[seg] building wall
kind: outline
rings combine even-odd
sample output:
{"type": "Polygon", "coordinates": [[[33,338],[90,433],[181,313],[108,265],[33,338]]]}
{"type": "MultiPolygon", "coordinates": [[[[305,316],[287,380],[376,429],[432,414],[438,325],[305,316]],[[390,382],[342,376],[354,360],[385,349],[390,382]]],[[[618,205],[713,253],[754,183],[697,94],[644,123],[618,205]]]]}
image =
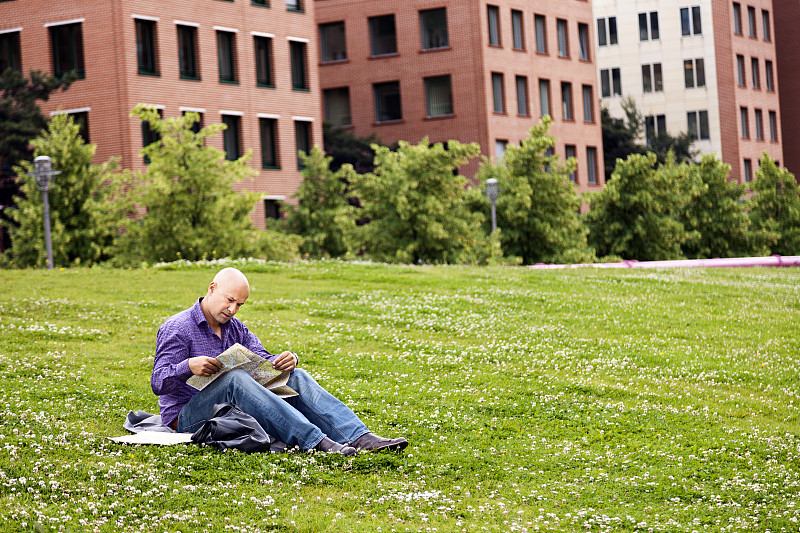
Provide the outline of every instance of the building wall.
{"type": "Polygon", "coordinates": [[[777,65],[780,76],[781,90],[779,94],[780,98],[781,128],[783,146],[788,147],[784,151],[784,166],[795,174],[796,179],[800,179],[800,151],[795,151],[790,148],[800,146],[800,100],[796,97],[800,92],[800,46],[798,46],[797,27],[800,20],[800,0],[773,0],[774,14],[775,39],[777,58],[777,65]]]}
{"type": "MultiPolygon", "coordinates": [[[[222,111],[240,115],[242,128],[240,140],[245,151],[252,150],[251,166],[257,170],[256,176],[238,187],[268,196],[289,198],[302,180],[296,161],[294,119],[311,120],[311,143],[322,146],[321,112],[316,64],[317,51],[313,1],[305,1],[304,12],[288,11],[283,2],[272,1],[273,7],[253,6],[249,0],[188,2],[179,0],[121,0],[99,9],[97,3],[85,0],[53,4],[39,0],[14,0],[0,4],[0,29],[21,27],[22,70],[36,69],[53,72],[50,40],[46,24],[81,18],[86,75],[65,92],[54,95],[42,107],[45,114],[88,108],[90,141],[98,145],[97,162],[118,156],[124,168],[142,170],[146,166],[138,153],[142,146],[142,130],[139,120],[128,115],[139,102],[158,106],[166,117],[178,116],[186,109],[203,110],[203,124],[220,123],[222,111]],[[180,79],[176,23],[197,26],[200,80],[180,79]],[[138,74],[135,18],[155,21],[158,76],[138,74]],[[275,88],[256,87],[253,33],[272,35],[275,88]],[[235,31],[235,41],[238,84],[220,83],[218,70],[216,28],[235,31]],[[259,114],[278,119],[279,169],[261,169],[259,114]],[[308,91],[292,90],[288,39],[303,40],[307,47],[308,91]]],[[[256,226],[264,227],[264,204],[259,202],[253,215],[256,226]]],[[[214,147],[223,148],[222,136],[209,140],[214,147]]]]}
{"type": "MultiPolygon", "coordinates": [[[[540,119],[537,83],[538,76],[549,76],[555,85],[563,79],[573,81],[575,112],[581,111],[580,84],[592,85],[596,101],[595,68],[591,61],[584,64],[578,61],[577,20],[585,20],[591,29],[591,5],[581,0],[569,0],[568,5],[553,7],[551,2],[500,1],[490,2],[499,9],[500,46],[489,45],[487,3],[470,0],[446,1],[418,0],[396,3],[379,0],[316,0],[317,22],[323,24],[344,21],[346,39],[347,59],[338,61],[320,62],[321,89],[349,88],[352,130],[355,134],[365,136],[374,132],[382,141],[390,143],[400,139],[415,143],[427,136],[433,143],[453,139],[463,142],[478,142],[484,154],[494,157],[496,139],[518,143],[540,119]],[[552,52],[549,56],[537,56],[534,47],[534,13],[546,14],[550,32],[551,50],[555,50],[555,18],[562,15],[569,23],[571,49],[575,51],[571,59],[557,59],[552,52]],[[419,11],[446,7],[449,46],[442,49],[422,50],[419,11]],[[398,53],[389,56],[372,57],[368,18],[387,14],[395,14],[398,53]],[[443,75],[451,76],[453,112],[448,116],[428,117],[424,78],[443,75]],[[401,94],[402,120],[378,123],[375,116],[374,84],[398,80],[401,94]],[[503,73],[505,113],[494,113],[492,103],[492,72],[503,73]],[[523,12],[524,50],[514,50],[512,46],[511,9],[523,12]],[[527,115],[517,115],[515,80],[517,75],[528,77],[527,115]]],[[[564,155],[564,144],[576,145],[580,167],[586,169],[586,144],[596,147],[598,152],[598,184],[590,186],[578,179],[579,188],[585,190],[602,186],[602,147],[599,113],[595,103],[595,123],[584,124],[582,119],[568,122],[556,116],[552,131],[558,139],[557,152],[564,155]]],[[[479,165],[474,162],[461,170],[466,175],[472,178],[479,165]]]]}
{"type": "Polygon", "coordinates": [[[622,95],[603,98],[613,116],[624,116],[621,106],[623,97],[632,96],[644,116],[665,115],[668,133],[675,135],[688,130],[689,124],[687,114],[702,110],[708,113],[709,139],[697,139],[692,147],[701,153],[716,154],[725,162],[731,165],[731,178],[740,182],[744,181],[744,160],[749,158],[754,172],[762,151],[779,161],[783,158],[780,137],[774,142],[769,139],[769,111],[775,111],[778,124],[780,117],[777,95],[777,73],[773,41],[763,41],[761,25],[761,10],[771,12],[770,0],[757,0],[741,3],[745,36],[735,35],[733,29],[733,2],[729,0],[697,0],[689,4],[675,0],[594,0],[596,28],[598,19],[616,18],[620,41],[616,45],[598,46],[598,70],[620,68],[622,84],[622,95]],[[684,60],[704,59],[705,87],[687,87],[684,76],[684,60]],[[663,91],[644,92],[642,66],[661,63],[663,74],[663,91]],[[639,14],[658,12],[660,38],[640,39],[639,14]],[[682,33],[681,8],[700,8],[701,32],[695,33],[692,19],[689,36],[682,33]],[[758,39],[747,37],[747,5],[757,9],[758,39]],[[773,62],[775,88],[772,92],[765,89],[765,63],[768,59],[773,62]],[[750,128],[750,139],[742,139],[740,107],[747,108],[750,128]],[[745,57],[746,87],[738,87],[737,54],[745,57]],[[755,109],[762,110],[764,140],[755,140],[755,109]],[[761,89],[753,89],[751,63],[752,57],[758,59],[761,89]]]}

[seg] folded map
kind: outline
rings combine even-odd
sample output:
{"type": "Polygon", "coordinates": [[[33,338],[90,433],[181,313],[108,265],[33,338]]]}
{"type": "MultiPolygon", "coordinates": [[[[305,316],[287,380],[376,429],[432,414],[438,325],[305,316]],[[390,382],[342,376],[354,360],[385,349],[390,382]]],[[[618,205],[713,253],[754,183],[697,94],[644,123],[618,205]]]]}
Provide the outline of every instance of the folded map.
{"type": "Polygon", "coordinates": [[[255,380],[266,388],[282,398],[296,396],[298,393],[286,385],[290,376],[290,372],[282,372],[274,368],[271,362],[259,356],[240,344],[236,343],[216,357],[224,365],[219,371],[210,376],[202,376],[194,375],[187,380],[187,384],[201,391],[219,377],[235,369],[241,369],[252,375],[255,380]]]}

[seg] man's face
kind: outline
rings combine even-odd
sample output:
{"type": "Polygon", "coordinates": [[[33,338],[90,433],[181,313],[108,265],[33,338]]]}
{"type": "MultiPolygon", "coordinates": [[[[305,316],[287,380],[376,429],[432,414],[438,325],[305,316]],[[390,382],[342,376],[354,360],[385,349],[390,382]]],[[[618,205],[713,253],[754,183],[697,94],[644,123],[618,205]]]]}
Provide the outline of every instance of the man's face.
{"type": "Polygon", "coordinates": [[[212,282],[209,288],[209,294],[205,297],[206,309],[211,318],[220,324],[227,323],[239,310],[249,296],[249,288],[245,283],[227,282],[222,282],[218,283],[212,282]]]}

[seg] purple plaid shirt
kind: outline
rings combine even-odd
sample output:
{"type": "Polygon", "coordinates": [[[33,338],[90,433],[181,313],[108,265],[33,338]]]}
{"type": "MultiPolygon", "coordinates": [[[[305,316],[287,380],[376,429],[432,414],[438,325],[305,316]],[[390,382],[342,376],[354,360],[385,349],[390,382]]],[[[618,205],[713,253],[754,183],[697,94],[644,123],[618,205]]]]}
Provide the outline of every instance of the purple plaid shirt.
{"type": "Polygon", "coordinates": [[[187,379],[193,375],[187,363],[189,358],[201,356],[215,357],[237,342],[269,361],[276,357],[265,350],[259,339],[239,320],[234,318],[221,326],[221,338],[214,333],[208,324],[201,308],[202,296],[193,306],[167,319],[160,328],[157,335],[155,358],[151,382],[152,390],[158,396],[163,426],[168,426],[176,419],[182,407],[199,391],[186,384],[187,379]]]}

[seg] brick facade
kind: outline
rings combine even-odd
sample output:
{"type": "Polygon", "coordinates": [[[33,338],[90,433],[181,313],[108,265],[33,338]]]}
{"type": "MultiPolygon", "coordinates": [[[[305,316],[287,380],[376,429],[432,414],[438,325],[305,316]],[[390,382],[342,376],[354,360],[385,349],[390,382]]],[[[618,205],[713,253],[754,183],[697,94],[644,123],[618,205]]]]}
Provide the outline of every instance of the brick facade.
{"type": "MultiPolygon", "coordinates": [[[[344,24],[345,52],[317,57],[322,91],[347,88],[349,99],[350,128],[355,134],[365,136],[374,132],[383,141],[389,143],[399,140],[417,142],[427,136],[432,143],[450,140],[479,143],[484,155],[495,157],[498,140],[516,144],[528,136],[529,128],[537,124],[542,114],[539,95],[539,78],[550,81],[550,111],[554,121],[551,131],[557,139],[556,152],[563,157],[569,144],[578,159],[577,185],[580,191],[596,189],[603,186],[602,139],[593,46],[594,38],[591,3],[581,0],[559,2],[502,0],[487,3],[473,0],[414,0],[407,2],[391,2],[380,0],[316,0],[316,20],[321,25],[340,23],[344,24]],[[389,53],[374,53],[369,19],[393,14],[397,49],[389,53]],[[395,82],[399,86],[401,118],[382,120],[376,116],[376,85],[395,82]],[[425,43],[422,16],[432,10],[443,10],[446,18],[446,43],[442,32],[434,33],[439,42],[425,43]],[[437,111],[431,112],[427,84],[448,78],[451,98],[437,111]],[[546,34],[547,53],[536,53],[535,15],[542,15],[546,34]],[[561,82],[571,85],[572,119],[564,119],[561,106],[561,82]],[[568,57],[559,57],[557,19],[564,20],[568,57]],[[503,111],[494,112],[494,85],[499,79],[502,74],[503,111]],[[525,77],[527,93],[521,113],[517,102],[517,77],[525,77]],[[587,146],[595,151],[595,184],[588,183],[587,146]],[[584,121],[582,90],[587,86],[590,116],[584,121]],[[579,23],[582,29],[588,55],[584,61],[580,57],[579,23]],[[497,32],[490,37],[490,9],[496,14],[497,32]]],[[[471,178],[479,166],[474,161],[461,171],[471,178]]]]}
{"type": "MultiPolygon", "coordinates": [[[[775,39],[777,55],[777,66],[780,73],[781,90],[780,95],[780,101],[782,141],[785,147],[800,146],[800,101],[792,95],[800,95],[800,49],[797,33],[800,20],[800,0],[773,0],[774,12],[775,39]]],[[[785,166],[794,174],[796,179],[800,182],[800,151],[796,152],[787,148],[784,152],[785,166]]]]}
{"type": "MultiPolygon", "coordinates": [[[[251,165],[258,170],[257,176],[239,187],[271,197],[288,198],[302,181],[296,160],[295,121],[310,123],[310,143],[322,146],[321,111],[319,101],[319,84],[316,65],[317,49],[313,1],[306,0],[301,10],[289,10],[285,1],[273,0],[271,8],[248,0],[121,0],[102,4],[88,0],[54,3],[41,0],[13,0],[0,3],[0,32],[19,31],[23,73],[36,68],[52,74],[54,67],[50,28],[72,22],[81,24],[85,77],[76,81],[68,91],[54,95],[42,107],[44,113],[88,111],[89,141],[97,145],[96,162],[117,156],[123,168],[143,169],[145,165],[138,153],[143,145],[142,128],[139,120],[128,115],[139,102],[159,106],[165,117],[178,116],[186,110],[201,110],[204,124],[220,123],[224,113],[240,117],[241,131],[239,138],[242,151],[253,150],[251,165]],[[196,28],[196,57],[199,68],[197,79],[188,79],[179,73],[178,26],[196,28]],[[151,23],[155,30],[155,74],[140,73],[137,57],[136,19],[151,23]],[[236,67],[236,83],[224,83],[219,80],[217,35],[220,30],[233,35],[236,67]],[[271,39],[274,80],[271,87],[257,86],[254,41],[256,36],[271,39]],[[277,120],[277,168],[262,168],[259,117],[277,120]],[[293,41],[306,47],[307,89],[295,90],[292,86],[289,47],[293,41]]],[[[264,227],[265,207],[260,201],[253,214],[255,225],[264,227]]],[[[224,147],[220,135],[211,142],[220,149],[224,147]]]]}

